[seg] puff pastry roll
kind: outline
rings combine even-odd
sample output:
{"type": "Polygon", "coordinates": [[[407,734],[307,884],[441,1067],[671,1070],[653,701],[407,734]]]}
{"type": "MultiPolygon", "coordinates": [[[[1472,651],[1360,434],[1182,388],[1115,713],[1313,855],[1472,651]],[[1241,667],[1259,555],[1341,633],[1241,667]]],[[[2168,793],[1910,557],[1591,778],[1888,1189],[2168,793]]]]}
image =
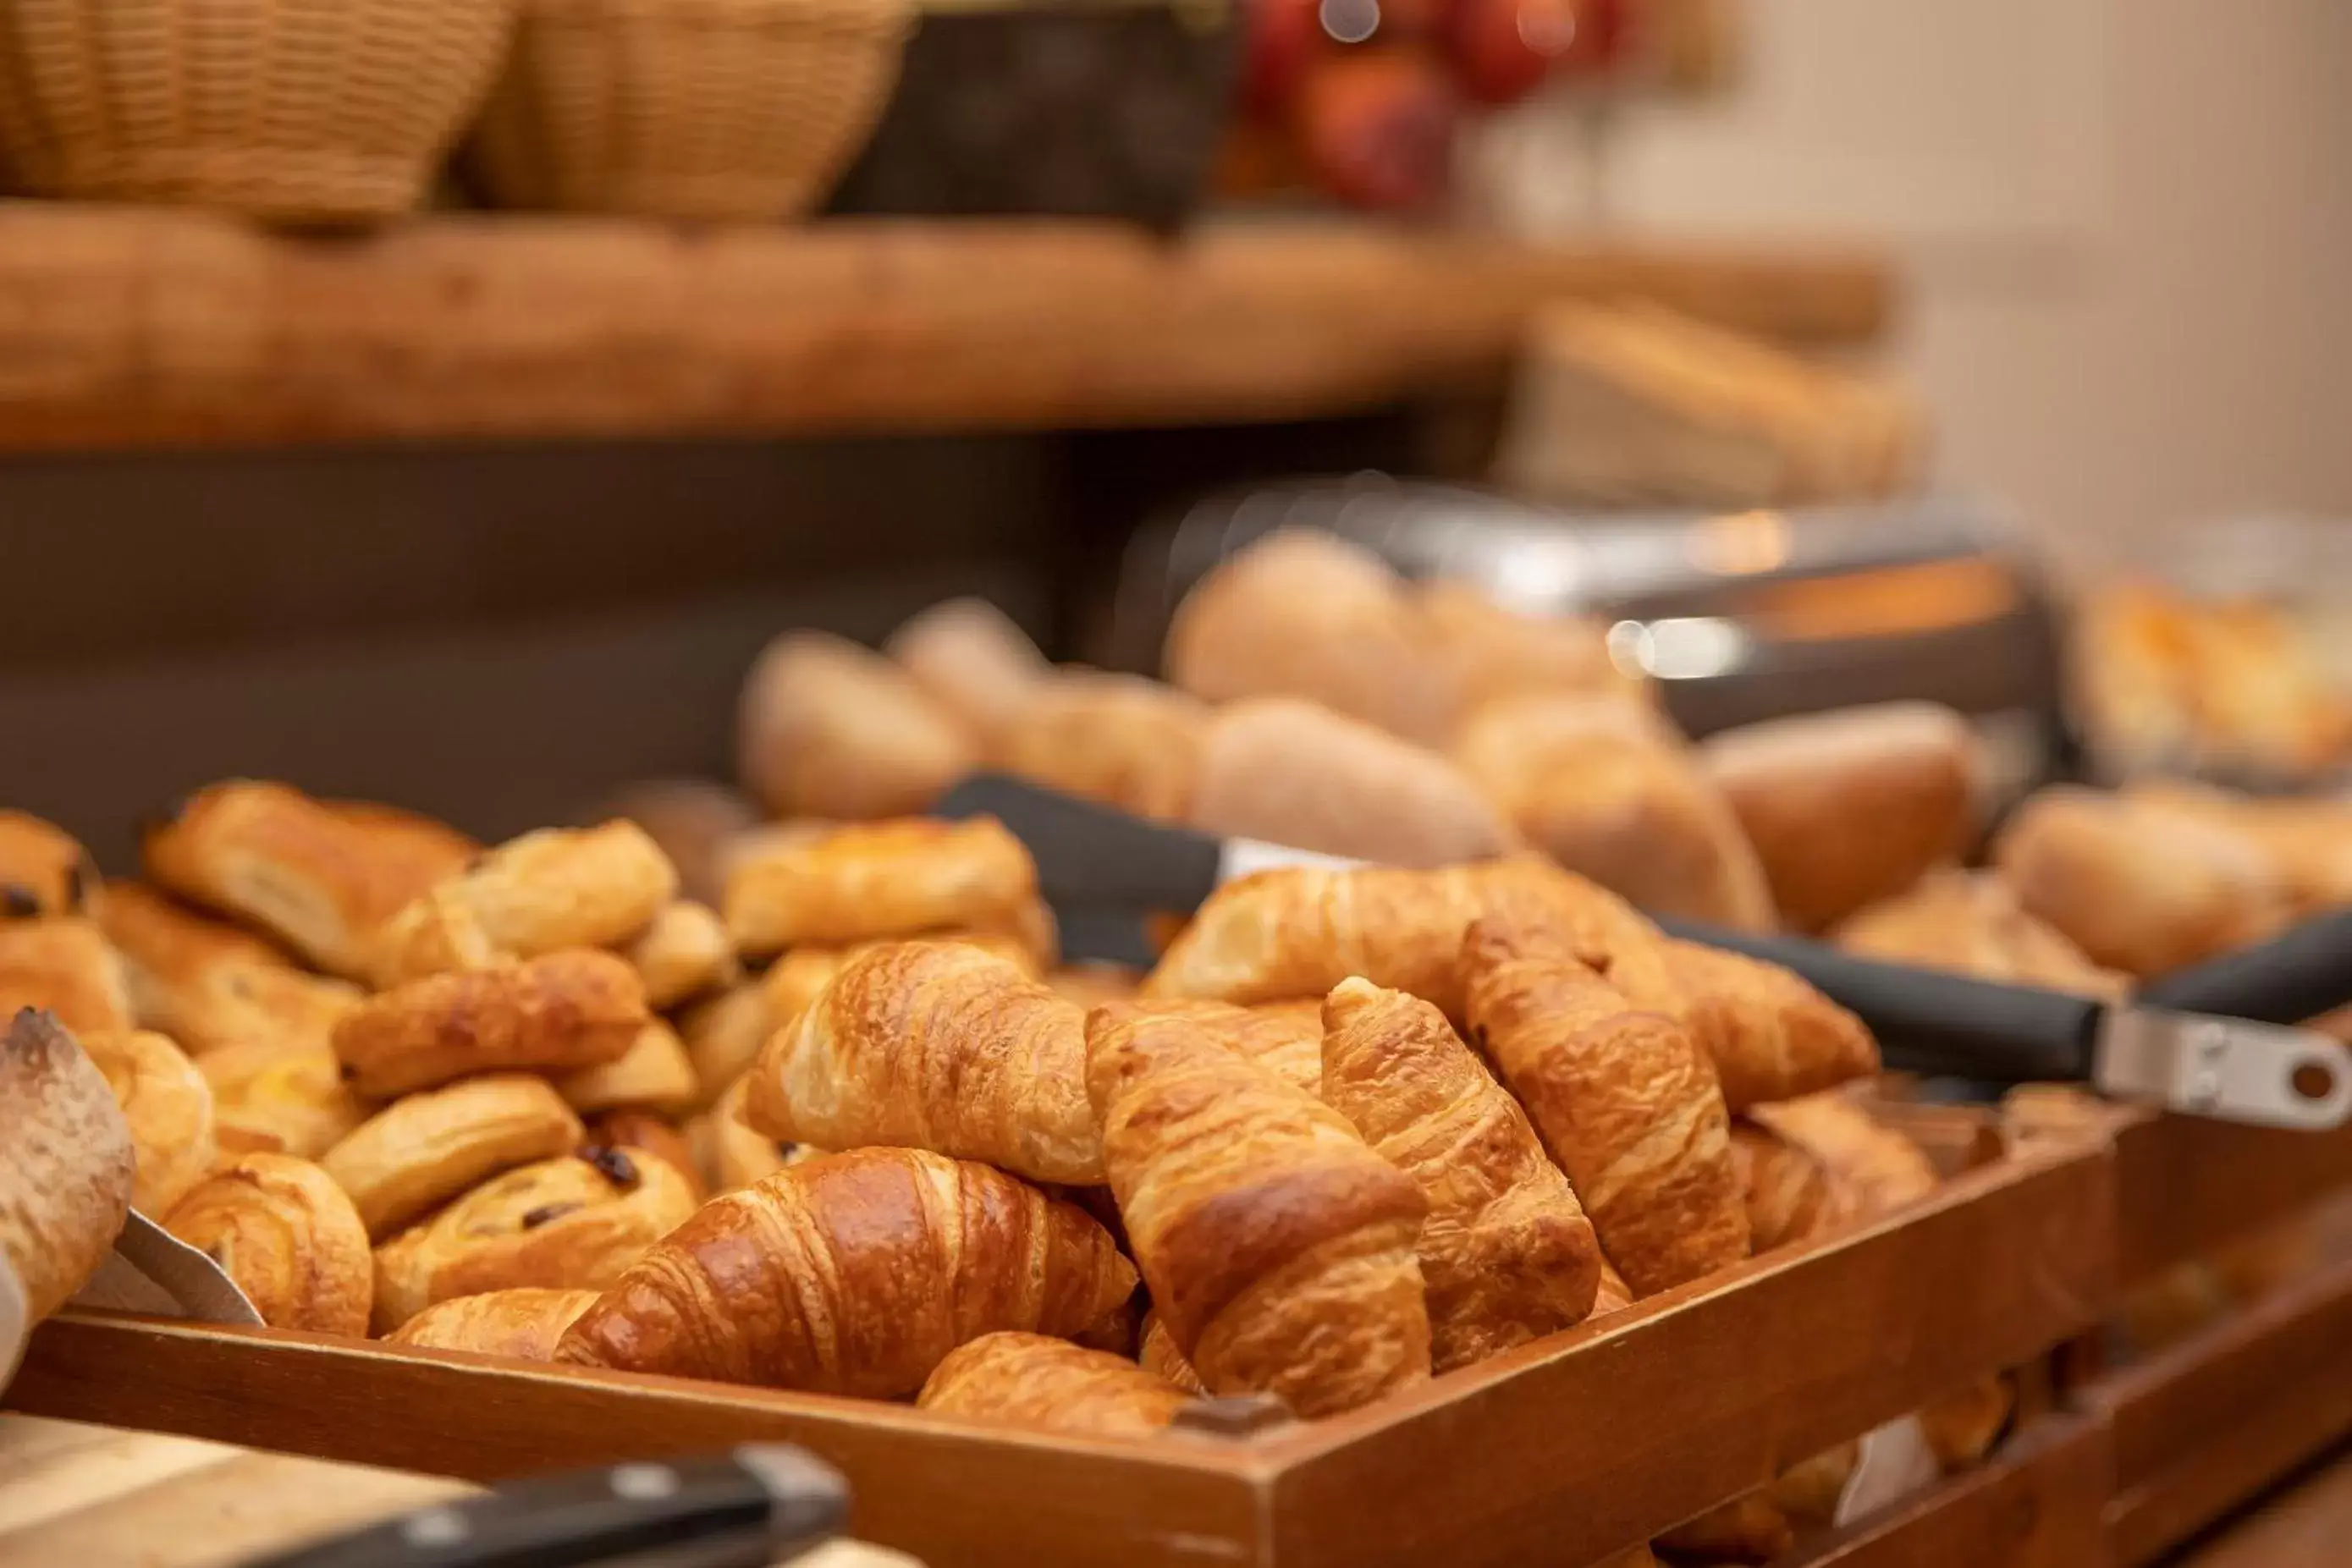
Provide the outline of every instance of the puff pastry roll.
{"type": "Polygon", "coordinates": [[[142,885],[119,881],[108,883],[99,907],[100,926],[121,957],[132,1009],[142,1026],[167,1034],[194,1056],[247,1041],[327,1044],[336,1022],[360,1000],[362,992],[347,983],[299,970],[273,945],[228,924],[206,917],[142,885]]]}
{"type": "Polygon", "coordinates": [[[167,819],[146,828],[142,857],[149,877],[173,894],[258,926],[319,967],[349,979],[368,977],[378,932],[394,915],[441,880],[462,870],[470,853],[453,833],[429,835],[370,816],[365,810],[322,802],[280,783],[230,779],[206,788],[179,805],[167,819]]]}
{"type": "Polygon", "coordinates": [[[738,719],[738,771],[744,785],[775,814],[853,821],[905,815],[923,810],[978,762],[975,738],[897,664],[856,643],[824,632],[799,629],[772,640],[755,660],[740,694],[738,719]]]}
{"type": "Polygon", "coordinates": [[[0,1040],[0,1254],[23,1286],[29,1322],[45,1318],[70,1299],[110,1251],[130,1207],[136,1175],[136,1153],[129,1128],[101,1072],[53,1016],[27,1009],[13,1014],[0,1040]]]}
{"type": "Polygon", "coordinates": [[[520,1287],[448,1299],[421,1312],[385,1336],[385,1343],[466,1352],[533,1362],[551,1362],[562,1333],[599,1296],[596,1291],[520,1287]]]}
{"type": "Polygon", "coordinates": [[[1026,1427],[1100,1436],[1148,1436],[1165,1428],[1193,1396],[1118,1355],[1034,1333],[1003,1332],[982,1336],[949,1353],[927,1379],[917,1400],[918,1407],[936,1413],[975,1417],[1026,1427]]]}
{"type": "Polygon", "coordinates": [[[1853,1211],[1866,1218],[1883,1214],[1931,1195],[1938,1184],[1936,1170],[1925,1153],[1906,1135],[1872,1117],[1867,1111],[1842,1092],[1832,1092],[1752,1108],[1748,1114],[1770,1132],[1818,1158],[1853,1211]]]}
{"type": "Polygon", "coordinates": [[[1079,1209],[992,1168],[915,1150],[866,1149],[809,1161],[713,1200],[625,1272],[567,1333],[557,1355],[562,1362],[886,1399],[915,1392],[950,1351],[986,1333],[1011,1329],[1068,1336],[1100,1320],[1134,1291],[1135,1272],[1107,1232],[1079,1209]]]}
{"type": "Polygon", "coordinates": [[[186,1194],[162,1222],[176,1239],[209,1255],[232,1278],[268,1326],[351,1336],[362,1336],[369,1325],[373,1281],[366,1232],[350,1199],[325,1171],[307,1160],[268,1152],[236,1155],[186,1194]]]}
{"type": "Polygon", "coordinates": [[[1826,1167],[1811,1152],[1752,1123],[1735,1120],[1730,1130],[1732,1154],[1745,1197],[1752,1252],[1760,1254],[1806,1239],[1849,1216],[1852,1206],[1847,1195],[1832,1184],[1826,1167]]]}
{"type": "Polygon", "coordinates": [[[2100,967],[2058,930],[2026,912],[2009,884],[1990,873],[1946,870],[1931,873],[1903,894],[1859,912],[1838,927],[1832,940],[1847,951],[1889,962],[1958,972],[1982,978],[2119,999],[2129,988],[2129,977],[2100,967]]]}
{"type": "Polygon", "coordinates": [[[1191,809],[1212,710],[1196,697],[1140,676],[1068,669],[1040,683],[995,731],[990,750],[998,767],[1065,793],[1104,802],[1139,817],[1181,822],[1191,809]]]}
{"type": "Polygon", "coordinates": [[[1680,941],[1667,943],[1671,971],[1684,990],[1683,1021],[1712,1058],[1727,1108],[1736,1112],[1754,1103],[1799,1097],[1877,1072],[1879,1058],[1875,1040],[1860,1019],[1786,968],[1742,954],[1680,941]]]}
{"type": "Polygon", "coordinates": [[[692,1189],[666,1161],[622,1150],[597,1148],[520,1167],[480,1185],[375,1250],[375,1326],[380,1333],[394,1329],[430,1305],[455,1297],[520,1286],[601,1289],[697,1209],[692,1189]]]}
{"type": "Polygon", "coordinates": [[[841,945],[953,928],[1003,929],[1026,917],[1039,896],[1034,866],[1022,843],[992,818],[953,822],[911,819],[846,827],[737,862],[729,878],[723,914],[740,948],[746,953],[770,953],[802,945],[841,945]]]}
{"type": "Polygon", "coordinates": [[[731,938],[715,911],[702,904],[676,899],[662,907],[649,925],[627,945],[624,954],[637,971],[650,1008],[664,1011],[702,995],[734,985],[742,977],[731,938]]]}
{"type": "Polygon", "coordinates": [[[989,1164],[1034,1179],[1078,1186],[1102,1183],[1101,1152],[1083,1080],[1086,1052],[1083,1011],[1006,963],[963,944],[917,942],[880,946],[852,959],[795,1023],[773,1036],[752,1071],[744,1112],[750,1126],[769,1136],[842,1150],[872,1145],[919,1148],[989,1164]]]}
{"type": "Polygon", "coordinates": [[[677,895],[677,873],[650,837],[633,821],[615,820],[590,829],[541,829],[499,846],[459,874],[438,883],[390,917],[376,945],[374,980],[383,988],[432,974],[481,967],[572,948],[620,946],[645,933],[677,895]]]}
{"type": "Polygon", "coordinates": [[[216,1157],[213,1097],[209,1084],[196,1067],[167,1037],[149,1031],[93,1031],[82,1037],[82,1046],[104,1075],[130,1129],[138,1165],[131,1206],[143,1215],[159,1219],[210,1171],[216,1157]]]}
{"type": "Polygon", "coordinates": [[[1244,1061],[1199,1023],[1113,1004],[1088,1015],[1087,1086],[1102,1122],[1105,1164],[1134,1253],[1150,1287],[1155,1312],[1213,1392],[1270,1391],[1305,1417],[1346,1411],[1430,1375],[1430,1327],[1415,1248],[1427,1203],[1414,1181],[1371,1150],[1342,1114],[1244,1061]]]}
{"type": "Polygon", "coordinates": [[[1682,1001],[1660,933],[1622,900],[1585,880],[1531,856],[1431,871],[1284,867],[1239,878],[1218,888],[1173,942],[1142,986],[1143,998],[1192,997],[1250,1003],[1321,997],[1351,975],[1430,1000],[1454,1019],[1462,1018],[1461,949],[1464,931],[1482,915],[1517,912],[1572,936],[1584,954],[1639,1005],[1677,1012],[1682,1001]]]}
{"type": "Polygon", "coordinates": [[[1576,958],[1549,931],[1484,917],[1471,925],[1464,943],[1468,1018],[1474,1036],[1526,1109],[1552,1156],[1568,1174],[1609,1256],[1638,1299],[1743,1260],[1749,1241],[1743,1196],[1729,1149],[1727,1112],[1713,1066],[1701,1048],[1670,1017],[1634,1009],[1621,992],[1576,958]]]}
{"type": "Polygon", "coordinates": [[[1205,1385],[1155,1312],[1146,1310],[1139,1336],[1138,1361],[1141,1367],[1161,1380],[1192,1395],[1206,1394],[1205,1385]]]}
{"type": "Polygon", "coordinates": [[[934,702],[984,741],[992,738],[1052,674],[1052,667],[1027,634],[992,602],[973,596],[939,602],[904,622],[885,643],[883,650],[934,702]]]}
{"type": "Polygon", "coordinates": [[[1417,1245],[1431,1326],[1433,1367],[1442,1373],[1573,1325],[1590,1313],[1599,1279],[1600,1252],[1592,1228],[1566,1177],[1548,1156],[1517,1102],[1494,1081],[1431,1003],[1353,977],[1335,988],[1324,1005],[1323,1098],[1351,1123],[1376,1152],[1418,1183],[1430,1206],[1417,1245]]]}
{"type": "Polygon", "coordinates": [[[693,1005],[679,1017],[677,1029],[697,1077],[697,1103],[707,1105],[748,1071],[777,1026],[761,980],[748,980],[717,996],[693,1005]]]}
{"type": "Polygon", "coordinates": [[[516,1069],[573,1071],[615,1061],[627,1052],[649,1020],[636,975],[625,961],[610,953],[582,948],[490,968],[430,976],[369,998],[337,1024],[332,1045],[356,1091],[372,1098],[388,1098],[475,1073],[516,1069]]]}
{"type": "Polygon", "coordinates": [[[79,916],[47,916],[0,922],[0,1017],[27,1007],[51,1011],[68,1030],[77,1032],[127,1030],[133,1026],[133,1015],[123,965],[94,921],[79,916]]]}
{"type": "Polygon", "coordinates": [[[215,1049],[196,1061],[213,1092],[216,1140],[224,1152],[273,1152],[316,1159],[364,1121],[370,1113],[344,1080],[341,1061],[325,1041],[258,1040],[215,1049]]]}
{"type": "Polygon", "coordinates": [[[640,1151],[664,1160],[685,1179],[698,1205],[707,1197],[701,1162],[686,1128],[658,1114],[642,1110],[624,1109],[601,1113],[586,1124],[585,1141],[592,1145],[640,1151]]]}
{"type": "Polygon", "coordinates": [[[682,1041],[670,1025],[656,1018],[644,1024],[625,1053],[612,1061],[564,1074],[555,1083],[563,1099],[583,1114],[622,1109],[649,1109],[677,1114],[691,1107],[698,1096],[698,1074],[682,1041]]]}
{"type": "Polygon", "coordinates": [[[581,1121],[544,1079],[522,1073],[484,1075],[405,1096],[377,1113],[335,1144],[319,1162],[350,1197],[371,1237],[378,1239],[502,1170],[567,1153],[583,1137],[581,1121]]]}
{"type": "Polygon", "coordinates": [[[0,920],[87,913],[95,903],[100,883],[96,869],[84,848],[69,834],[42,819],[16,810],[0,810],[0,920]]]}

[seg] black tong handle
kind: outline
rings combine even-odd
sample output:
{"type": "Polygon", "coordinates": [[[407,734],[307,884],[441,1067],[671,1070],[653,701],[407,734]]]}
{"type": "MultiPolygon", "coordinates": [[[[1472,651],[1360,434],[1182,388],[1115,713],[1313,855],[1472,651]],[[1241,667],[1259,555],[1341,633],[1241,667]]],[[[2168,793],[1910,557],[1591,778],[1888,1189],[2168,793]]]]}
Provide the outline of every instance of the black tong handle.
{"type": "Polygon", "coordinates": [[[2271,940],[2152,980],[2140,989],[2137,999],[2149,1006],[2280,1024],[2302,1023],[2352,1001],[2352,910],[2342,910],[2305,922],[2271,940]]]}

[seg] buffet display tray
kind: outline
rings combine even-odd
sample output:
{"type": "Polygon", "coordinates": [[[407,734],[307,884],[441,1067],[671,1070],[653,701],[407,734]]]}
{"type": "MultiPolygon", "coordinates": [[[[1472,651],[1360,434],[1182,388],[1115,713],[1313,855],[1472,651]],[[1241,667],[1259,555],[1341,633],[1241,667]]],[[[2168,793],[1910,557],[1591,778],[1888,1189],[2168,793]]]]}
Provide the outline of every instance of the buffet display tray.
{"type": "Polygon", "coordinates": [[[2106,1563],[2106,1536],[2103,1511],[2110,1472],[2110,1437],[2105,1422],[2083,1416],[2054,1416],[2030,1424],[1980,1466],[1817,1541],[1773,1568],[2084,1568],[2106,1563]]]}
{"type": "Polygon", "coordinates": [[[1438,1379],[1420,1390],[1331,1420],[1175,1431],[1148,1441],[1028,1434],[871,1402],[511,1362],[311,1335],[99,1314],[68,1314],[37,1331],[6,1402],[24,1411],[478,1479],[768,1438],[800,1442],[843,1469],[856,1491],[853,1532],[941,1567],[1100,1563],[1314,1568],[1441,1562],[1463,1567],[1595,1561],[1766,1481],[1780,1468],[1906,1412],[1979,1375],[2037,1357],[2095,1322],[2110,1297],[2113,1165],[2108,1139],[2089,1130],[2002,1149],[1908,1209],[1646,1301],[1634,1309],[1438,1379]]]}
{"type": "Polygon", "coordinates": [[[2117,1113],[2114,1133],[2118,1184],[2116,1259],[2118,1282],[2126,1288],[2293,1214],[2352,1183],[2352,1124],[2324,1133],[2283,1131],[2142,1110],[2117,1113]]]}

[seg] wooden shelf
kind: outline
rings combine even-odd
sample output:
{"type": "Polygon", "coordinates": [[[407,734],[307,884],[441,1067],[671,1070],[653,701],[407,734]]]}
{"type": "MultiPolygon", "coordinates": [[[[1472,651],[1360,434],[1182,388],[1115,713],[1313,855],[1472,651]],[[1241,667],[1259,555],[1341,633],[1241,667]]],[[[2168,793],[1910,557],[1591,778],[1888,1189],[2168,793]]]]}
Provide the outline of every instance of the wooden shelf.
{"type": "Polygon", "coordinates": [[[1558,297],[1640,295],[1790,342],[1847,344],[1877,335],[1891,310],[1885,268],[1864,252],[1608,243],[1563,247],[1410,235],[1340,223],[1218,226],[1172,245],[1106,225],[858,222],[705,231],[573,219],[440,214],[364,239],[277,236],[199,213],[0,202],[0,449],[731,434],[822,434],[1231,423],[1349,413],[1424,391],[1496,386],[1529,310],[1558,297]]]}

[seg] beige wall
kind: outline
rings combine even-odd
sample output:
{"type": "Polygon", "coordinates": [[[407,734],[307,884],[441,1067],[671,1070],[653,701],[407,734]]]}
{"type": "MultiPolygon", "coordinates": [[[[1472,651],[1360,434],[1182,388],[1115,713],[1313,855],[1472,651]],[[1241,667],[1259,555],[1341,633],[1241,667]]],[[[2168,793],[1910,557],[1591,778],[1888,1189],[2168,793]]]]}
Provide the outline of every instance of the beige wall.
{"type": "Polygon", "coordinates": [[[2011,495],[2055,540],[2082,549],[2248,507],[2352,513],[2352,2],[2321,0],[1749,0],[1748,80],[1720,106],[1648,110],[1617,138],[1603,181],[1612,214],[1631,223],[1749,232],[1788,227],[1885,235],[1897,245],[1911,290],[1911,310],[1895,350],[1938,415],[1948,476],[2011,495]]]}

